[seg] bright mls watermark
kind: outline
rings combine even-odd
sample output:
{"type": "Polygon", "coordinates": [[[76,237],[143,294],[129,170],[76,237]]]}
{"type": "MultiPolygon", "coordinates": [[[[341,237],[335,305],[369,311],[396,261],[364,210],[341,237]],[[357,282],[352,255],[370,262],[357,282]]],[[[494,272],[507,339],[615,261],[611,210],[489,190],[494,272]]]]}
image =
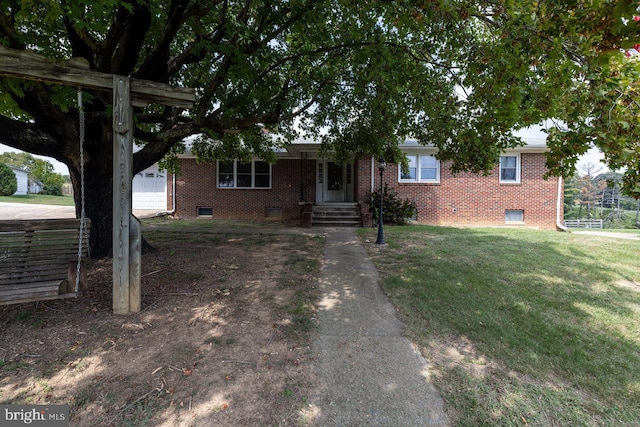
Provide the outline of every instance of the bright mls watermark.
{"type": "Polygon", "coordinates": [[[0,405],[0,426],[4,427],[23,426],[28,425],[42,427],[69,427],[69,405],[0,405]]]}

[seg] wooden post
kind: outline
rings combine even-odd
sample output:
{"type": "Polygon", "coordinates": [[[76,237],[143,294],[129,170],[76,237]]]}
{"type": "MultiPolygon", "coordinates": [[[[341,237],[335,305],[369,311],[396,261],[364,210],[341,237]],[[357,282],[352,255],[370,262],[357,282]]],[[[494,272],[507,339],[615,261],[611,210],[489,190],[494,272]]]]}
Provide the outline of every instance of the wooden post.
{"type": "Polygon", "coordinates": [[[129,306],[130,312],[139,312],[141,309],[141,244],[142,240],[141,235],[141,225],[139,220],[132,214],[130,215],[129,242],[130,247],[129,252],[129,306]]]}
{"type": "MultiPolygon", "coordinates": [[[[67,275],[68,287],[67,292],[70,293],[75,292],[75,288],[77,271],[77,260],[75,261],[69,261],[68,266],[68,271],[67,275]]],[[[80,266],[80,272],[79,291],[87,291],[87,276],[86,263],[83,261],[81,261],[80,266]]]]}
{"type": "Polygon", "coordinates": [[[126,314],[130,312],[130,271],[129,264],[130,250],[129,217],[131,210],[132,161],[133,129],[133,114],[130,98],[130,81],[128,77],[114,75],[113,80],[113,217],[113,310],[115,314],[126,314]]]}
{"type": "Polygon", "coordinates": [[[191,88],[172,87],[165,84],[92,71],[86,61],[57,62],[29,51],[12,49],[0,45],[0,76],[12,77],[104,91],[113,91],[113,128],[114,132],[113,163],[113,308],[114,314],[124,314],[140,310],[140,275],[141,263],[140,244],[141,240],[139,221],[134,226],[130,219],[131,211],[131,194],[133,157],[132,153],[134,124],[132,106],[144,107],[151,103],[157,103],[183,108],[192,108],[195,100],[195,90],[191,88]],[[79,62],[84,63],[79,68],[79,62]]]}

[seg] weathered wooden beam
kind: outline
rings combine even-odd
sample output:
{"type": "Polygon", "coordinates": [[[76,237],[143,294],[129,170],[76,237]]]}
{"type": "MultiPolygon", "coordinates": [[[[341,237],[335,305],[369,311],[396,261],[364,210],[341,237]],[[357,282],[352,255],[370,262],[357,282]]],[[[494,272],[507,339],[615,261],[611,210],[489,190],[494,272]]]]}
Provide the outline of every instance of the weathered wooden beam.
{"type": "Polygon", "coordinates": [[[140,221],[132,213],[130,216],[129,243],[130,247],[129,252],[129,308],[130,312],[139,312],[141,308],[141,254],[142,236],[141,231],[142,229],[140,221]]]}
{"type": "MultiPolygon", "coordinates": [[[[56,62],[31,52],[13,49],[0,46],[0,76],[5,76],[40,81],[44,82],[104,91],[113,91],[113,75],[90,70],[83,66],[81,61],[56,62]]],[[[151,103],[156,103],[183,108],[192,108],[195,101],[195,91],[191,88],[174,87],[166,84],[137,79],[130,79],[131,105],[138,106],[145,106],[151,103]]]]}
{"type": "Polygon", "coordinates": [[[130,235],[129,228],[132,200],[131,196],[133,153],[133,112],[130,102],[130,82],[128,77],[120,76],[112,76],[113,96],[113,234],[113,313],[118,314],[126,314],[130,312],[130,273],[129,269],[130,235]]]}
{"type": "Polygon", "coordinates": [[[154,103],[191,109],[195,100],[195,90],[188,88],[179,88],[159,83],[134,79],[128,77],[96,72],[88,69],[88,65],[81,60],[72,60],[65,63],[56,62],[33,53],[0,46],[0,76],[5,76],[90,89],[113,92],[113,254],[113,310],[115,314],[124,314],[140,310],[141,301],[140,274],[141,267],[140,254],[140,224],[130,220],[131,209],[132,157],[134,122],[132,106],[143,106],[154,103]]]}

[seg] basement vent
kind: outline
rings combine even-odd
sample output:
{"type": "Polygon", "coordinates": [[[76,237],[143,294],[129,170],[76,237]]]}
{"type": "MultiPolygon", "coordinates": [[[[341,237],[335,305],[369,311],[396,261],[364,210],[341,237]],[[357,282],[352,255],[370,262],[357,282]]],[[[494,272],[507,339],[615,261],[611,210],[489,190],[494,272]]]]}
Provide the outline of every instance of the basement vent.
{"type": "Polygon", "coordinates": [[[524,211],[522,210],[505,210],[505,223],[523,223],[524,221],[524,211]]]}
{"type": "Polygon", "coordinates": [[[197,213],[196,211],[197,217],[209,218],[213,218],[212,217],[213,212],[212,207],[197,207],[197,213]]]}
{"type": "Polygon", "coordinates": [[[282,219],[282,208],[266,208],[265,213],[265,217],[268,219],[282,219]]]}

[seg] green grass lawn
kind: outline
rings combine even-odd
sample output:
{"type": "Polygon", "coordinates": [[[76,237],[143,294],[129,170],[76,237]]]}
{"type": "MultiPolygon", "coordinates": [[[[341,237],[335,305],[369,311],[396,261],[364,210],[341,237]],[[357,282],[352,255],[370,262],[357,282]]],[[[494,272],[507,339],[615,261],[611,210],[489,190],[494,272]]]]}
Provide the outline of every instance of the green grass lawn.
{"type": "MultiPolygon", "coordinates": [[[[372,259],[381,273],[383,285],[407,326],[407,335],[420,346],[431,367],[431,376],[442,395],[455,425],[473,426],[486,425],[589,425],[640,425],[640,266],[637,241],[547,231],[514,229],[457,229],[420,226],[386,227],[386,246],[367,245],[372,259]]],[[[375,229],[359,230],[361,238],[375,241],[375,229]]]]}
{"type": "Polygon", "coordinates": [[[11,203],[40,204],[46,205],[67,206],[74,206],[75,204],[72,196],[55,196],[35,194],[30,194],[26,195],[0,196],[0,202],[11,203]]]}
{"type": "Polygon", "coordinates": [[[569,230],[573,232],[588,231],[594,231],[607,233],[608,232],[617,233],[621,233],[640,236],[640,229],[583,229],[573,228],[569,230]]]}

